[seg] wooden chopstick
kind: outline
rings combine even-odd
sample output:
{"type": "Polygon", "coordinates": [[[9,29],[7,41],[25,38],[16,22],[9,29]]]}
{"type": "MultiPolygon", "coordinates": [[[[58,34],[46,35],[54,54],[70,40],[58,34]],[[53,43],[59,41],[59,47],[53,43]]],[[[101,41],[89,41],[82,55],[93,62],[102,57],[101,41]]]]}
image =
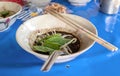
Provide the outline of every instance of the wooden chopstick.
{"type": "Polygon", "coordinates": [[[77,21],[70,18],[62,15],[58,13],[52,9],[47,9],[46,11],[53,16],[58,18],[60,20],[74,28],[78,30],[79,31],[83,32],[85,35],[94,40],[103,46],[112,51],[116,51],[119,49],[117,47],[104,40],[96,35],[85,28],[81,26],[80,27],[80,23],[79,25],[77,21]]]}

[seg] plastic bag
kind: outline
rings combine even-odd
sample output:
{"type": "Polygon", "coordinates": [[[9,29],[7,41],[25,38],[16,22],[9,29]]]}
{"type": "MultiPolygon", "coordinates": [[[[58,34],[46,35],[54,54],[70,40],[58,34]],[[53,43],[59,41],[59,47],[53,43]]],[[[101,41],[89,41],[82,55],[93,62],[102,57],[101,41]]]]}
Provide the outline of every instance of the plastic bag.
{"type": "Polygon", "coordinates": [[[63,5],[58,3],[53,2],[51,3],[44,8],[44,14],[46,14],[48,12],[45,10],[50,9],[51,9],[51,8],[58,12],[59,13],[71,13],[71,10],[67,8],[67,7],[63,5]]]}

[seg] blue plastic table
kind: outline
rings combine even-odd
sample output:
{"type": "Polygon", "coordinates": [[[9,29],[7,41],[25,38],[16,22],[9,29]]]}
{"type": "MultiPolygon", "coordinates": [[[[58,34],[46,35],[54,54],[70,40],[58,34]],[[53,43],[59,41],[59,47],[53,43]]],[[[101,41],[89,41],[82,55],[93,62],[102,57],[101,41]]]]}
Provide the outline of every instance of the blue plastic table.
{"type": "Polygon", "coordinates": [[[30,54],[25,51],[17,44],[15,36],[17,28],[23,23],[21,20],[17,20],[9,29],[3,32],[0,32],[0,76],[120,76],[120,17],[119,13],[115,15],[107,15],[101,12],[100,13],[98,8],[93,1],[92,1],[85,6],[80,7],[76,6],[77,7],[70,5],[70,3],[66,1],[68,0],[55,0],[53,1],[58,2],[66,6],[70,10],[69,12],[76,15],[81,16],[87,19],[93,23],[96,27],[98,31],[99,36],[118,47],[119,48],[117,52],[112,52],[108,50],[102,46],[97,43],[95,43],[95,45],[87,51],[75,59],[71,61],[59,64],[55,64],[49,72],[41,72],[40,69],[43,63],[43,61],[30,54]]]}

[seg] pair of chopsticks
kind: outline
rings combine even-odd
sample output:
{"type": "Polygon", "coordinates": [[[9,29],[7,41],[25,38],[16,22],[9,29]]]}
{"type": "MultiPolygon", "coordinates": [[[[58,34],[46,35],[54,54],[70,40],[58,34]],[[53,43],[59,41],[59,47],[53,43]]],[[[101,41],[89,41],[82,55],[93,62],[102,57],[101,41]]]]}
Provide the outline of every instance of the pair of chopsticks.
{"type": "Polygon", "coordinates": [[[85,28],[81,26],[80,25],[77,21],[65,16],[61,14],[60,14],[53,9],[47,9],[46,11],[53,16],[60,20],[69,25],[73,28],[74,28],[79,31],[83,32],[84,34],[90,38],[103,46],[112,51],[116,51],[119,49],[117,47],[113,45],[101,38],[96,35],[85,28]]]}

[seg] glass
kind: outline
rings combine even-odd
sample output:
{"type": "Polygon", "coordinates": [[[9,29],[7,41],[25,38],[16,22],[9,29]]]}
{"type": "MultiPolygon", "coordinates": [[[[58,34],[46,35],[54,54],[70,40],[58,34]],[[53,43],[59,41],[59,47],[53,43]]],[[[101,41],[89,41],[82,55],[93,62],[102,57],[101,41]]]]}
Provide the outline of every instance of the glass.
{"type": "MultiPolygon", "coordinates": [[[[118,13],[120,4],[120,0],[99,0],[99,5],[100,11],[104,12],[102,13],[111,14],[117,14],[118,13]]],[[[98,0],[94,0],[96,4],[96,2],[98,0]]]]}

